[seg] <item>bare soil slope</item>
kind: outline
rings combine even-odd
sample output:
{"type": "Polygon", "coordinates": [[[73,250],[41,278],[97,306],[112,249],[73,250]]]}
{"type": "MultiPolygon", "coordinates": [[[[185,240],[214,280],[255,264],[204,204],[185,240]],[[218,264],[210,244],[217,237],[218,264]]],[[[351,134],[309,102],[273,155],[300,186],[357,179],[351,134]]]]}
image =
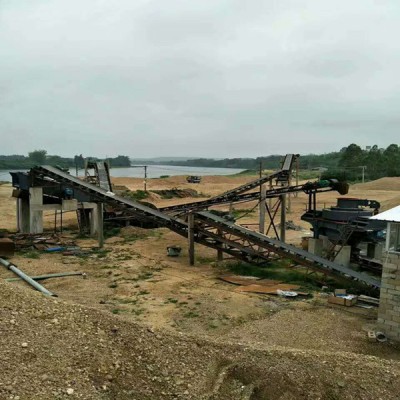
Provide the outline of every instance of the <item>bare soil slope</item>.
{"type": "Polygon", "coordinates": [[[400,363],[343,352],[336,353],[285,349],[272,347],[260,351],[256,346],[235,345],[231,343],[219,344],[190,337],[184,337],[144,328],[111,315],[82,306],[67,304],[59,300],[47,298],[31,290],[0,283],[0,298],[3,305],[0,311],[0,359],[3,367],[0,382],[0,396],[4,399],[50,399],[76,398],[83,399],[222,399],[332,399],[336,398],[357,399],[396,399],[400,390],[400,363]]]}

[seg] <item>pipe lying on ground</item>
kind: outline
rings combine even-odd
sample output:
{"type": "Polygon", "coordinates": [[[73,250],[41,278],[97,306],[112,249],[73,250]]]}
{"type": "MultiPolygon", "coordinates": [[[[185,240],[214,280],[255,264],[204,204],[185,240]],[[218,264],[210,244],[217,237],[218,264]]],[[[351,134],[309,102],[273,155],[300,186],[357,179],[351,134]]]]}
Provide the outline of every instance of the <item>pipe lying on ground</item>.
{"type": "MultiPolygon", "coordinates": [[[[80,272],[67,272],[63,273],[56,273],[43,275],[33,276],[30,278],[36,281],[41,280],[45,280],[45,279],[61,277],[76,276],[80,276],[85,275],[84,273],[80,272]]],[[[9,278],[5,279],[7,282],[11,282],[20,280],[23,278],[9,278]]]]}
{"type": "Polygon", "coordinates": [[[14,265],[7,261],[1,258],[0,259],[0,263],[8,269],[15,273],[17,275],[22,279],[32,286],[37,290],[48,296],[55,296],[56,298],[56,295],[49,291],[41,285],[35,281],[14,265]]]}

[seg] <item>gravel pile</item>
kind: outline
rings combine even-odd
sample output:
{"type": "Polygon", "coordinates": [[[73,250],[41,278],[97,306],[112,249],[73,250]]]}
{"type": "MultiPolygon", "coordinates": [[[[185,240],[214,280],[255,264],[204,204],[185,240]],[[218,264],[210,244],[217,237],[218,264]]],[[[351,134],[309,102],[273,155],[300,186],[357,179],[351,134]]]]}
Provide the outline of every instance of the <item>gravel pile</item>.
{"type": "Polygon", "coordinates": [[[271,399],[397,399],[400,392],[400,363],[369,356],[350,353],[333,353],[311,350],[297,350],[275,347],[261,350],[255,347],[238,343],[219,344],[197,338],[151,330],[120,319],[116,316],[93,309],[66,303],[58,299],[48,298],[33,290],[0,283],[0,361],[2,368],[0,379],[0,399],[165,399],[197,399],[201,400],[246,399],[252,400],[271,399]]]}

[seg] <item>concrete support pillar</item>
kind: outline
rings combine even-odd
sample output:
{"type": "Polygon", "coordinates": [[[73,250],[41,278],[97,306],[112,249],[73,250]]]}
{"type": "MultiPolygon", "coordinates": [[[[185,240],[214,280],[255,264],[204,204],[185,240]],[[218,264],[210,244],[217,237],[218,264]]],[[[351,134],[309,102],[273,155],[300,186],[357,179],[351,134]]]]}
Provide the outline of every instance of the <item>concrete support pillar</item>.
{"type": "Polygon", "coordinates": [[[383,331],[389,339],[400,343],[400,253],[384,253],[383,256],[384,264],[383,264],[381,285],[380,294],[380,300],[378,312],[378,321],[379,329],[383,331]]]}
{"type": "Polygon", "coordinates": [[[323,235],[319,235],[319,239],[321,239],[323,243],[323,250],[325,250],[327,251],[331,249],[333,244],[329,239],[327,236],[323,235]]]}
{"type": "Polygon", "coordinates": [[[22,199],[18,198],[16,200],[16,218],[17,232],[21,232],[22,231],[21,222],[21,200],[22,199]]]}
{"type": "Polygon", "coordinates": [[[20,198],[22,199],[18,199],[20,208],[19,211],[19,218],[20,218],[19,222],[20,232],[23,233],[30,233],[30,208],[29,199],[27,198],[20,198]]]}
{"type": "Polygon", "coordinates": [[[98,227],[97,232],[99,249],[100,247],[101,249],[104,245],[104,232],[103,227],[104,229],[103,218],[104,207],[103,203],[98,203],[96,208],[98,227]]]}
{"type": "MultiPolygon", "coordinates": [[[[350,266],[351,248],[351,246],[343,246],[340,250],[338,254],[336,255],[334,260],[336,264],[342,265],[348,267],[350,266]]],[[[340,247],[341,246],[336,246],[335,251],[337,251],[340,247]]]]}
{"type": "Polygon", "coordinates": [[[89,208],[90,230],[90,235],[94,237],[95,237],[98,235],[99,225],[99,217],[97,209],[97,207],[95,207],[90,209],[89,208]]]}
{"type": "Polygon", "coordinates": [[[373,259],[378,259],[378,260],[382,258],[383,246],[383,244],[379,243],[368,243],[367,246],[367,257],[373,259]]]}
{"type": "Polygon", "coordinates": [[[323,240],[318,238],[319,239],[313,238],[309,238],[308,243],[308,252],[309,252],[318,256],[322,256],[323,254],[323,240]]]}
{"type": "Polygon", "coordinates": [[[30,195],[29,202],[30,214],[29,218],[30,224],[30,233],[43,233],[43,189],[40,187],[30,187],[29,190],[29,197],[30,195]]]}

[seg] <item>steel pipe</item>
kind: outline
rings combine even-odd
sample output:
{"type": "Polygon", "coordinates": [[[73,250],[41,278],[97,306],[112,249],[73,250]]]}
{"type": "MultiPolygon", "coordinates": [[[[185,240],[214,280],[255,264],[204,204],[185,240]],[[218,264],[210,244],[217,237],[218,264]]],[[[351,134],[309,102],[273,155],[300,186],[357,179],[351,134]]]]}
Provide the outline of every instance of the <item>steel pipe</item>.
{"type": "Polygon", "coordinates": [[[1,258],[0,259],[0,264],[1,264],[13,272],[37,290],[48,296],[53,296],[57,296],[51,292],[27,275],[13,264],[1,258]]]}
{"type": "MultiPolygon", "coordinates": [[[[30,278],[36,281],[41,280],[45,280],[45,279],[62,277],[77,276],[84,276],[84,273],[80,272],[67,272],[63,273],[56,273],[43,275],[33,276],[30,278]]],[[[20,278],[6,278],[8,279],[4,279],[8,282],[12,282],[17,281],[22,279],[20,278]]]]}

